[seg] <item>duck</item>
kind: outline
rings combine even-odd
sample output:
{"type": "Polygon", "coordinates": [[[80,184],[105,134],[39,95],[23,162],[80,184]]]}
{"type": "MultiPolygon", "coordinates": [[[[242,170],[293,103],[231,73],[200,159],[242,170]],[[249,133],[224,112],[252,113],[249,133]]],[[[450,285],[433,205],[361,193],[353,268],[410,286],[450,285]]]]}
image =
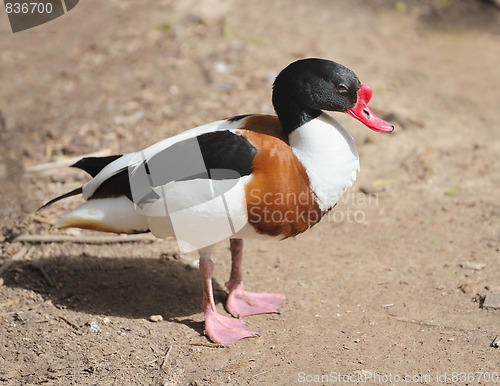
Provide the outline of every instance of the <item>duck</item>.
{"type": "Polygon", "coordinates": [[[74,227],[123,234],[150,232],[158,238],[174,237],[181,252],[198,251],[203,293],[202,302],[205,332],[209,339],[218,344],[233,344],[241,339],[259,336],[257,332],[250,330],[242,318],[246,316],[280,312],[278,306],[287,298],[282,293],[257,293],[244,290],[242,274],[243,239],[282,240],[299,235],[318,223],[335,205],[343,194],[354,182],[359,171],[359,154],[353,139],[346,129],[326,111],[347,113],[375,132],[392,132],[395,126],[375,115],[367,105],[373,95],[370,86],[361,83],[353,71],[334,61],[317,58],[305,58],[291,63],[278,74],[273,84],[272,101],[276,115],[258,114],[238,115],[197,127],[156,143],[139,152],[103,157],[85,157],[72,166],[87,172],[92,178],[82,186],[47,202],[39,210],[65,198],[78,195],[86,201],[58,219],[54,226],[58,228],[74,227]],[[211,257],[214,245],[229,238],[231,261],[230,278],[225,284],[228,290],[226,309],[232,316],[224,316],[216,310],[212,286],[214,267],[211,257]]]}

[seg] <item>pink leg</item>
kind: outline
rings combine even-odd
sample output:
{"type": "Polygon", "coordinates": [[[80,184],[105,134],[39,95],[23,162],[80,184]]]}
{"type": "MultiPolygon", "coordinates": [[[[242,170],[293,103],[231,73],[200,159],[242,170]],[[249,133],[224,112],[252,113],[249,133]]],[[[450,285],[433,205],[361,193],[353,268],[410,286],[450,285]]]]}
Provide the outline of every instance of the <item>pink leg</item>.
{"type": "Polygon", "coordinates": [[[249,329],[242,320],[235,319],[223,316],[217,313],[214,302],[212,286],[212,278],[214,267],[213,263],[210,258],[211,248],[207,248],[200,251],[200,260],[199,269],[201,274],[203,289],[203,305],[205,321],[205,331],[208,336],[213,342],[221,344],[232,344],[243,338],[259,336],[249,329]]]}
{"type": "Polygon", "coordinates": [[[226,307],[231,314],[236,317],[241,317],[260,314],[271,313],[280,313],[277,307],[282,301],[286,299],[285,295],[276,293],[255,293],[244,291],[241,272],[241,267],[243,243],[243,239],[230,239],[230,245],[232,260],[232,264],[231,273],[229,281],[225,284],[229,291],[226,307]]]}

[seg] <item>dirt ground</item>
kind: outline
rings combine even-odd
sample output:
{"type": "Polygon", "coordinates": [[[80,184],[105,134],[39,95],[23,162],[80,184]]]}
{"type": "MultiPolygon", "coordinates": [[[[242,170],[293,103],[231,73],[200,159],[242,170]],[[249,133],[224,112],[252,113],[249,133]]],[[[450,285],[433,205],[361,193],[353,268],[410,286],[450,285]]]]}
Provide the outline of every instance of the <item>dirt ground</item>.
{"type": "MultiPolygon", "coordinates": [[[[500,333],[500,309],[483,307],[484,296],[500,293],[500,208],[498,190],[500,183],[498,103],[500,95],[500,11],[492,4],[470,0],[403,2],[379,0],[373,2],[312,0],[96,1],[82,1],[71,13],[39,27],[12,35],[5,15],[0,14],[0,254],[0,383],[13,384],[228,384],[357,383],[396,384],[406,380],[419,384],[474,384],[500,383],[500,351],[491,344],[500,333]],[[249,327],[263,335],[225,347],[213,346],[203,334],[200,282],[194,255],[179,255],[174,241],[142,239],[132,242],[104,243],[88,238],[103,235],[79,230],[57,231],[30,213],[48,199],[77,187],[89,179],[84,172],[60,166],[68,158],[103,150],[110,154],[130,152],[187,129],[228,116],[252,112],[272,113],[271,86],[274,76],[290,62],[303,57],[325,57],[345,64],[374,89],[372,110],[397,125],[394,134],[374,133],[347,116],[335,114],[357,140],[362,168],[357,182],[329,217],[305,234],[283,242],[246,241],[244,253],[245,286],[248,290],[283,292],[287,295],[280,315],[263,315],[246,318],[249,327]],[[88,242],[30,242],[15,240],[19,235],[68,236],[88,242]],[[57,162],[59,167],[33,168],[49,162],[57,162]],[[164,321],[150,322],[150,315],[161,315],[164,321]]],[[[222,314],[230,265],[228,243],[221,243],[215,249],[215,296],[222,314]]],[[[50,222],[79,202],[75,199],[62,202],[39,214],[50,222]]]]}

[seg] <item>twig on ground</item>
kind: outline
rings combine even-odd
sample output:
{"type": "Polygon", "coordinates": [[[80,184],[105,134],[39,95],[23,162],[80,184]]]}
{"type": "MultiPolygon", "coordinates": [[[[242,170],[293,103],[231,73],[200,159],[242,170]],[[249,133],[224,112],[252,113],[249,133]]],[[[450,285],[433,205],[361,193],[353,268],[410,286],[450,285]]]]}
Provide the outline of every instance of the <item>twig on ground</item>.
{"type": "Polygon", "coordinates": [[[43,267],[35,264],[32,264],[32,266],[38,270],[42,275],[45,279],[49,285],[49,286],[54,287],[58,290],[60,289],[59,285],[55,279],[51,278],[43,267]]]}
{"type": "Polygon", "coordinates": [[[468,330],[456,327],[442,325],[438,324],[430,323],[423,321],[415,320],[397,316],[392,314],[388,314],[390,316],[401,322],[409,323],[428,328],[436,328],[441,329],[447,331],[457,333],[455,332],[472,333],[481,332],[481,330],[468,330]]]}
{"type": "Polygon", "coordinates": [[[170,353],[172,348],[172,344],[171,344],[166,351],[164,357],[163,355],[162,363],[160,365],[160,369],[163,369],[166,363],[168,357],[170,353]]]}
{"type": "Polygon", "coordinates": [[[96,244],[115,243],[138,242],[151,242],[157,240],[154,236],[150,234],[122,235],[110,236],[97,236],[83,235],[79,236],[61,235],[34,235],[24,234],[17,237],[14,241],[20,242],[33,243],[69,242],[76,243],[85,243],[96,244]]]}
{"type": "Polygon", "coordinates": [[[111,149],[106,149],[99,151],[78,156],[74,157],[67,158],[63,158],[59,160],[51,162],[35,165],[26,166],[25,171],[27,173],[37,173],[54,169],[70,166],[78,161],[83,158],[88,157],[100,157],[107,156],[111,154],[111,149]]]}
{"type": "Polygon", "coordinates": [[[226,346],[222,344],[213,343],[207,342],[191,342],[188,344],[195,346],[199,346],[215,348],[225,348],[226,346]]]}
{"type": "Polygon", "coordinates": [[[29,219],[34,222],[43,223],[48,224],[52,226],[55,224],[55,221],[51,220],[33,213],[31,215],[30,213],[29,219]]]}
{"type": "Polygon", "coordinates": [[[24,246],[20,248],[18,252],[6,261],[0,268],[0,275],[5,271],[15,262],[20,260],[24,258],[30,254],[34,248],[32,245],[29,249],[28,246],[24,246]]]}
{"type": "Polygon", "coordinates": [[[75,324],[69,320],[65,317],[63,316],[59,316],[59,319],[63,321],[77,331],[81,332],[80,331],[80,327],[75,324]]]}

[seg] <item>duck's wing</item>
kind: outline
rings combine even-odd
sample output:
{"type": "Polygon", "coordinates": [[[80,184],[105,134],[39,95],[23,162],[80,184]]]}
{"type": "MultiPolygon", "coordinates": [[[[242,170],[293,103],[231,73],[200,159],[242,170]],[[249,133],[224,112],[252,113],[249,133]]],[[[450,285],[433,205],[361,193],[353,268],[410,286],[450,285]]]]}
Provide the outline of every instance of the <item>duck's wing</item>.
{"type": "MultiPolygon", "coordinates": [[[[253,159],[258,150],[238,131],[241,122],[245,117],[236,120],[232,119],[217,121],[182,133],[176,136],[163,140],[139,152],[126,154],[111,160],[87,183],[82,188],[82,195],[84,199],[104,198],[125,196],[135,202],[144,198],[150,191],[176,181],[180,182],[198,179],[222,180],[245,176],[251,173],[253,159]]],[[[96,164],[99,160],[85,159],[74,165],[90,172],[94,172],[99,168],[96,164]]]]}
{"type": "MultiPolygon", "coordinates": [[[[280,125],[276,117],[254,115],[236,117],[202,126],[161,141],[139,152],[103,158],[86,158],[74,165],[88,172],[95,177],[80,188],[58,198],[64,198],[81,193],[86,202],[70,213],[60,218],[56,225],[60,227],[77,227],[119,233],[132,233],[150,230],[158,237],[175,236],[185,242],[186,247],[181,247],[184,251],[196,249],[219,241],[234,234],[248,223],[248,209],[246,203],[246,187],[254,178],[256,170],[255,162],[258,152],[279,153],[273,139],[285,144],[280,136],[280,125]],[[269,143],[274,150],[261,148],[264,143],[269,143]]],[[[279,158],[286,163],[282,156],[275,154],[279,158]]]]}

